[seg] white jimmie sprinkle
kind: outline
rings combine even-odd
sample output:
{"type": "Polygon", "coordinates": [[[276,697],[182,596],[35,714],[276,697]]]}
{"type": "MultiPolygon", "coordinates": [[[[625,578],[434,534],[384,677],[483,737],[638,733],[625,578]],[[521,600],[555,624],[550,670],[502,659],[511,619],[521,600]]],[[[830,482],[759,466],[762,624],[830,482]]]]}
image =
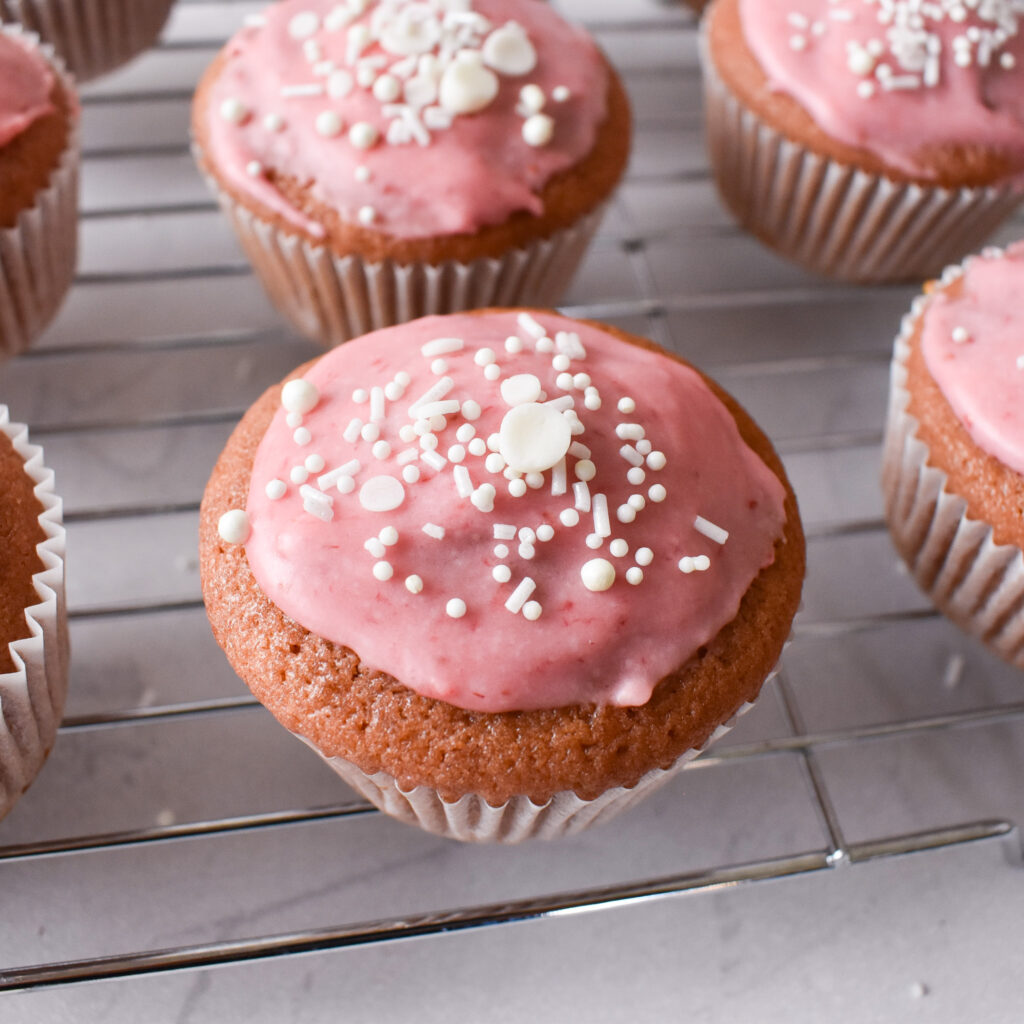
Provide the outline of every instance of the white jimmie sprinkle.
{"type": "Polygon", "coordinates": [[[694,526],[697,531],[714,542],[720,545],[724,545],[729,537],[728,531],[698,515],[694,522],[694,526]]]}

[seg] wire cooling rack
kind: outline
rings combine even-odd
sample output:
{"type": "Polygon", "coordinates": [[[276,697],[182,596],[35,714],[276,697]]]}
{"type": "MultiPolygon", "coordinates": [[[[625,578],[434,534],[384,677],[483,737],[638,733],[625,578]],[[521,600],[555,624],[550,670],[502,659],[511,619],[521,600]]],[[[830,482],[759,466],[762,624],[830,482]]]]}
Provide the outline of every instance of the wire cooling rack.
{"type": "MultiPolygon", "coordinates": [[[[484,950],[494,929],[594,910],[594,936],[645,900],[677,915],[672,926],[685,931],[686,907],[737,883],[815,875],[836,879],[838,868],[1009,835],[1024,815],[1017,779],[1024,764],[1024,697],[1019,676],[936,616],[896,564],[881,519],[877,467],[891,340],[913,289],[838,287],[785,264],[734,227],[715,199],[704,158],[695,22],[685,7],[646,0],[573,0],[560,6],[592,29],[624,76],[635,107],[637,128],[632,170],[564,307],[573,315],[603,319],[671,346],[715,376],[746,405],[777,443],[799,494],[810,541],[804,604],[780,672],[753,711],[684,774],[618,823],[563,842],[503,850],[458,846],[394,823],[359,800],[253,702],[212,641],[201,605],[195,549],[198,502],[210,467],[239,415],[260,392],[317,350],[288,332],[273,313],[191,165],[186,128],[192,86],[221,43],[258,4],[236,0],[180,0],[161,45],[129,68],[84,89],[83,254],[76,286],[56,323],[31,352],[0,369],[0,397],[44,446],[66,503],[73,666],[68,714],[48,766],[0,831],[0,1020],[155,1019],[138,1009],[158,990],[180,1020],[330,1020],[326,977],[344,977],[349,998],[379,980],[380,965],[453,980],[454,931],[474,930],[484,950]],[[239,1017],[216,1000],[221,990],[260,999],[239,1017]],[[282,982],[281,965],[303,964],[301,980],[282,982]],[[377,943],[388,946],[385,962],[362,956],[377,943]]],[[[410,1019],[412,1003],[390,1003],[364,1019],[410,1019]]],[[[416,1019],[436,1019],[425,1002],[416,1019]]]]}

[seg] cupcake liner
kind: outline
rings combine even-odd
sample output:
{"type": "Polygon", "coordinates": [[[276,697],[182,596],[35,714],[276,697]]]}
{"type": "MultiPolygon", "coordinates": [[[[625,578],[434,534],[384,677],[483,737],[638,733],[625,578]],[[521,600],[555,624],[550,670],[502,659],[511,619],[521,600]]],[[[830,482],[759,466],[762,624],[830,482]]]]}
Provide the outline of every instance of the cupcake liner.
{"type": "MultiPolygon", "coordinates": [[[[275,306],[301,333],[331,347],[368,332],[428,315],[451,313],[477,308],[522,306],[551,307],[563,296],[604,214],[603,205],[572,226],[498,258],[486,258],[464,263],[449,261],[437,265],[365,262],[359,255],[337,256],[325,245],[317,245],[263,220],[228,195],[209,174],[207,179],[232,225],[247,256],[275,306]]],[[[206,160],[197,152],[197,160],[202,167],[206,160]]]]}
{"type": "Polygon", "coordinates": [[[501,806],[492,806],[480,795],[470,793],[453,802],[444,800],[432,787],[423,786],[404,791],[391,774],[381,771],[369,775],[344,758],[324,755],[311,741],[297,733],[347,784],[389,816],[446,838],[467,842],[515,844],[530,839],[550,839],[572,835],[610,819],[629,808],[664,784],[734,725],[736,719],[754,704],[746,703],[739,708],[731,719],[717,728],[702,747],[685,752],[669,769],[653,769],[630,787],[615,787],[590,800],[584,800],[571,791],[558,792],[541,806],[524,796],[514,796],[501,806]]]}
{"type": "MultiPolygon", "coordinates": [[[[79,119],[76,112],[65,153],[50,176],[49,184],[36,197],[32,206],[22,211],[13,227],[0,230],[0,361],[25,350],[33,339],[46,327],[61,305],[72,283],[77,262],[78,182],[80,156],[79,119]]],[[[75,97],[74,85],[51,47],[41,44],[33,34],[23,32],[16,26],[0,26],[0,31],[23,36],[38,47],[45,58],[52,64],[69,96],[75,97]]]]}
{"type": "Polygon", "coordinates": [[[94,78],[119,66],[153,45],[168,17],[174,0],[0,0],[0,22],[18,22],[55,47],[79,82],[94,78]]]}
{"type": "Polygon", "coordinates": [[[10,422],[7,408],[0,404],[0,430],[10,438],[14,448],[24,461],[25,471],[35,483],[34,492],[44,509],[38,519],[47,538],[36,547],[44,568],[32,578],[39,601],[25,610],[30,635],[8,645],[16,668],[12,672],[0,673],[0,819],[5,815],[38,773],[54,742],[63,711],[67,687],[68,643],[64,589],[65,569],[65,539],[61,499],[55,495],[53,472],[44,466],[42,448],[29,444],[27,428],[10,422]]]}
{"type": "MultiPolygon", "coordinates": [[[[969,516],[965,499],[948,490],[946,473],[928,464],[929,448],[917,435],[918,421],[907,412],[910,396],[906,387],[909,340],[927,302],[922,297],[916,301],[910,316],[906,317],[895,346],[891,372],[890,395],[884,442],[882,479],[886,519],[895,545],[918,585],[940,610],[967,633],[983,641],[1006,660],[1024,669],[1024,552],[1016,546],[995,543],[990,525],[969,516]]],[[[961,270],[954,267],[943,276],[946,283],[961,270]]]]}
{"type": "Polygon", "coordinates": [[[860,283],[914,280],[935,276],[946,266],[981,246],[998,225],[1008,218],[1024,198],[1022,191],[1012,185],[953,189],[893,181],[815,153],[789,140],[750,111],[730,92],[711,61],[705,32],[702,42],[707,136],[714,176],[722,198],[741,225],[778,252],[809,269],[842,280],[860,283]]]}

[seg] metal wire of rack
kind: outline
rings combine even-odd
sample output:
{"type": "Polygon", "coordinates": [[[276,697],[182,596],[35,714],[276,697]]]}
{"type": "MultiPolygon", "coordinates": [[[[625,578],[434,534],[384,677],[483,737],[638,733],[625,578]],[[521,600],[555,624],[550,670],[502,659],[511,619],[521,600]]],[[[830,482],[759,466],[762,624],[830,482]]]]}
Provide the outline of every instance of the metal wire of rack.
{"type": "Polygon", "coordinates": [[[193,538],[204,477],[235,421],[256,394],[316,350],[286,332],[270,309],[191,166],[186,132],[192,82],[245,13],[261,5],[240,0],[181,0],[163,44],[133,66],[84,90],[83,254],[75,289],[59,319],[33,351],[0,370],[0,396],[45,447],[67,505],[73,650],[72,697],[51,762],[0,831],[0,878],[6,928],[0,938],[0,994],[245,964],[423,937],[442,944],[447,933],[620,907],[1011,835],[1024,810],[1014,782],[1022,758],[1024,706],[1015,674],[940,620],[898,570],[883,527],[875,477],[890,341],[911,289],[850,289],[818,281],[777,259],[734,228],[715,201],[703,154],[695,25],[689,13],[669,5],[566,2],[561,7],[588,23],[623,73],[638,115],[636,149],[630,175],[565,306],[570,314],[605,319],[674,347],[720,379],[772,434],[795,482],[808,527],[810,567],[804,605],[779,674],[753,712],[671,786],[614,826],[560,844],[492,851],[457,847],[392,823],[355,798],[265,715],[230,672],[207,632],[198,587],[193,538]]]}

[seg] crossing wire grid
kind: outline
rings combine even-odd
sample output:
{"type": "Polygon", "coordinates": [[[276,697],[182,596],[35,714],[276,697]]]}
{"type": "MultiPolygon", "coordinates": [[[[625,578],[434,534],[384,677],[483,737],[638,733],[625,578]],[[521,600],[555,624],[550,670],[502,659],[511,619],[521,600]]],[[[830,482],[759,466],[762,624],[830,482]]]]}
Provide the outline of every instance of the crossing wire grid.
{"type": "MultiPolygon", "coordinates": [[[[570,315],[598,318],[650,337],[685,355],[735,394],[774,439],[797,489],[810,543],[803,607],[777,678],[738,726],[667,787],[615,824],[566,841],[504,849],[458,846],[392,822],[362,802],[252,700],[212,641],[201,604],[195,548],[198,504],[208,471],[237,419],[255,396],[318,350],[287,331],[270,307],[193,167],[186,137],[191,88],[222,42],[258,4],[233,0],[180,0],[160,46],[128,68],[83,89],[84,163],[81,261],[76,284],[57,321],[30,353],[0,368],[0,398],[43,445],[66,503],[73,664],[69,705],[56,747],[40,777],[0,828],[0,1019],[42,1021],[47,995],[74,994],[59,1006],[84,1006],[100,990],[108,1001],[133,979],[204,978],[212,964],[237,972],[254,959],[267,970],[302,953],[329,953],[341,972],[365,948],[419,936],[439,958],[457,931],[593,910],[597,927],[620,907],[747,882],[818,873],[834,879],[842,866],[1011,835],[1024,814],[1018,779],[1024,762],[1024,697],[1020,677],[937,616],[898,566],[880,517],[878,458],[891,341],[914,288],[844,288],[787,265],[734,226],[715,198],[704,155],[696,27],[686,8],[652,1],[572,0],[559,6],[591,28],[624,77],[636,112],[636,137],[630,173],[564,306],[570,315]]],[[[1019,219],[997,241],[1020,233],[1019,219]]]]}

